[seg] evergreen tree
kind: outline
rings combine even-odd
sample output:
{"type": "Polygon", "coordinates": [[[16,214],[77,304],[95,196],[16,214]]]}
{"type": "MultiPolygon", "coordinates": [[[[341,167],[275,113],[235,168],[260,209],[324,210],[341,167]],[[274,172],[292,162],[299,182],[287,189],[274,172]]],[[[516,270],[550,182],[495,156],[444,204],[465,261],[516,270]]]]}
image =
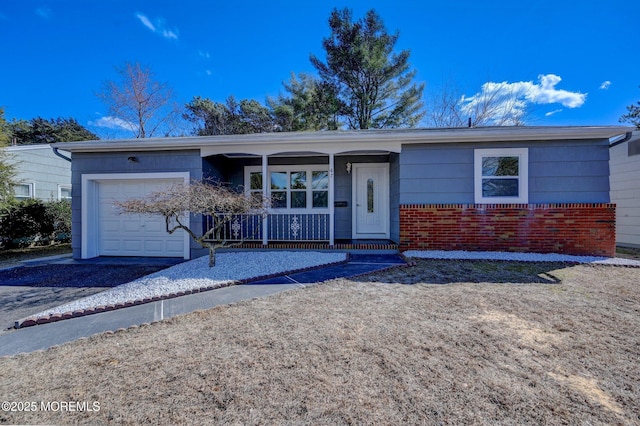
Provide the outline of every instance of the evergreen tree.
{"type": "Polygon", "coordinates": [[[289,96],[281,95],[274,99],[268,98],[267,103],[272,110],[278,127],[281,131],[330,130],[336,130],[340,127],[339,114],[346,109],[338,97],[338,88],[328,82],[320,80],[309,74],[301,73],[298,77],[292,72],[290,80],[283,85],[289,96]]]}
{"type": "Polygon", "coordinates": [[[11,138],[11,132],[4,116],[4,108],[0,107],[0,206],[13,197],[13,180],[15,176],[15,168],[13,164],[8,161],[8,154],[4,148],[9,145],[11,138]]]}
{"type": "Polygon", "coordinates": [[[215,102],[209,99],[196,96],[186,106],[186,112],[182,117],[196,124],[194,134],[201,136],[214,135],[244,134],[274,132],[276,128],[274,118],[269,109],[257,101],[245,99],[237,102],[233,96],[229,96],[225,103],[215,102]]]}
{"type": "Polygon", "coordinates": [[[627,122],[635,125],[637,129],[640,129],[640,101],[638,101],[636,106],[633,104],[626,107],[628,112],[624,115],[620,117],[620,122],[627,122]]]}
{"type": "Polygon", "coordinates": [[[422,97],[424,84],[412,83],[417,71],[409,69],[409,50],[393,53],[399,34],[389,34],[385,28],[382,20],[374,10],[370,10],[363,19],[354,22],[350,9],[334,9],[329,19],[331,35],[323,40],[323,46],[326,52],[326,63],[314,55],[309,58],[325,84],[338,88],[338,98],[344,106],[340,112],[349,128],[356,129],[404,127],[414,127],[424,116],[422,97]]]}
{"type": "Polygon", "coordinates": [[[29,120],[23,120],[13,121],[8,124],[13,138],[15,138],[18,145],[42,144],[47,144],[59,142],[69,142],[91,140],[97,140],[99,137],[81,125],[73,118],[67,118],[45,119],[39,117],[29,120]]]}

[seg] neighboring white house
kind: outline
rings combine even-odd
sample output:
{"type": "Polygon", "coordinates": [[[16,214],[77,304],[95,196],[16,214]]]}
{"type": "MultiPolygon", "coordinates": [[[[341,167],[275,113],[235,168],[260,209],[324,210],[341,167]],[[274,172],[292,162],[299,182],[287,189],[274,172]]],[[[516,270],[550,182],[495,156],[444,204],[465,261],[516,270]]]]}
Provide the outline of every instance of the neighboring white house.
{"type": "Polygon", "coordinates": [[[71,163],[55,154],[49,144],[41,144],[37,145],[21,145],[4,148],[8,154],[8,161],[16,166],[15,187],[15,195],[17,199],[26,199],[33,198],[45,201],[67,199],[71,199],[71,163]]]}
{"type": "Polygon", "coordinates": [[[610,149],[610,180],[611,202],[616,204],[616,230],[617,246],[640,247],[640,131],[636,131],[629,140],[619,143],[614,143],[610,149]]]}

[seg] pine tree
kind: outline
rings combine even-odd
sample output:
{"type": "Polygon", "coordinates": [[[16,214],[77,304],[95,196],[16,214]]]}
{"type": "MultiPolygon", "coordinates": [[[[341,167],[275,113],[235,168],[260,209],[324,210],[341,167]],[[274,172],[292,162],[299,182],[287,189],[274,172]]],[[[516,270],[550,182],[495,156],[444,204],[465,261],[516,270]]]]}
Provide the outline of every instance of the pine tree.
{"type": "Polygon", "coordinates": [[[638,101],[636,105],[630,105],[626,107],[628,112],[628,113],[620,117],[620,122],[627,122],[632,124],[636,126],[636,128],[640,129],[640,101],[638,101]]]}
{"type": "Polygon", "coordinates": [[[415,126],[424,116],[422,97],[424,84],[412,83],[417,71],[410,69],[408,49],[395,54],[393,50],[400,33],[389,34],[379,16],[374,10],[370,10],[363,19],[353,22],[351,10],[333,9],[329,21],[331,35],[323,40],[323,46],[326,52],[326,63],[314,55],[309,58],[323,81],[339,89],[338,97],[345,106],[344,117],[349,128],[356,129],[405,127],[415,126]]]}

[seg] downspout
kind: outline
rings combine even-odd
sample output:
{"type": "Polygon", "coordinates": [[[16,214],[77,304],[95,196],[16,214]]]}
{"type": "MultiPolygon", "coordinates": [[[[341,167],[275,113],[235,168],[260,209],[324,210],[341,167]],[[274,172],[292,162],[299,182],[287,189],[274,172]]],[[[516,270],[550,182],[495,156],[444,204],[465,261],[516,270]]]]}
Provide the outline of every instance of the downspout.
{"type": "Polygon", "coordinates": [[[64,155],[59,152],[59,148],[51,146],[52,149],[55,155],[69,162],[73,161],[68,157],[64,155]]]}

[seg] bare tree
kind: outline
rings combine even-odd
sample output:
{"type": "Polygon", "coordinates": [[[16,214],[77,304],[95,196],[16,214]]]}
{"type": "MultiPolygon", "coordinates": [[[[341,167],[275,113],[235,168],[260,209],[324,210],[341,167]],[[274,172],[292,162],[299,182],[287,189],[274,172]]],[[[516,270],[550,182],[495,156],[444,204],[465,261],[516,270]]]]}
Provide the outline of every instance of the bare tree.
{"type": "Polygon", "coordinates": [[[517,86],[501,83],[484,83],[481,91],[470,97],[466,97],[460,89],[453,83],[449,82],[439,89],[432,92],[428,96],[427,119],[428,125],[435,127],[520,126],[524,125],[529,112],[525,89],[517,86]]]}
{"type": "Polygon", "coordinates": [[[482,91],[469,98],[461,97],[459,107],[463,116],[471,117],[471,126],[520,126],[524,125],[524,120],[527,113],[526,109],[527,105],[524,90],[516,86],[499,83],[485,83],[482,87],[482,91]]]}
{"type": "Polygon", "coordinates": [[[433,127],[442,128],[461,127],[465,125],[465,117],[461,117],[460,104],[462,97],[462,93],[453,82],[448,82],[438,89],[432,91],[428,89],[426,113],[426,119],[429,126],[433,127]]]}
{"type": "Polygon", "coordinates": [[[180,109],[177,103],[173,101],[174,93],[167,83],[155,81],[152,71],[136,62],[132,63],[127,62],[121,67],[116,67],[116,71],[119,76],[119,81],[105,81],[101,92],[96,95],[108,108],[112,118],[126,123],[125,127],[129,127],[137,138],[145,138],[159,135],[164,136],[169,136],[175,132],[180,115],[180,109]]]}
{"type": "Polygon", "coordinates": [[[215,254],[217,249],[242,244],[243,240],[235,241],[228,241],[225,236],[225,231],[232,221],[246,222],[249,218],[248,214],[265,216],[270,203],[260,197],[248,196],[241,192],[235,191],[219,182],[211,182],[193,181],[188,184],[177,184],[160,191],[154,192],[140,198],[135,198],[115,203],[123,212],[150,215],[162,215],[165,219],[166,231],[170,234],[180,229],[184,230],[190,237],[202,247],[209,250],[209,267],[215,266],[215,254]],[[212,225],[206,232],[200,233],[192,229],[185,224],[185,218],[187,213],[204,215],[209,217],[212,225]]]}

